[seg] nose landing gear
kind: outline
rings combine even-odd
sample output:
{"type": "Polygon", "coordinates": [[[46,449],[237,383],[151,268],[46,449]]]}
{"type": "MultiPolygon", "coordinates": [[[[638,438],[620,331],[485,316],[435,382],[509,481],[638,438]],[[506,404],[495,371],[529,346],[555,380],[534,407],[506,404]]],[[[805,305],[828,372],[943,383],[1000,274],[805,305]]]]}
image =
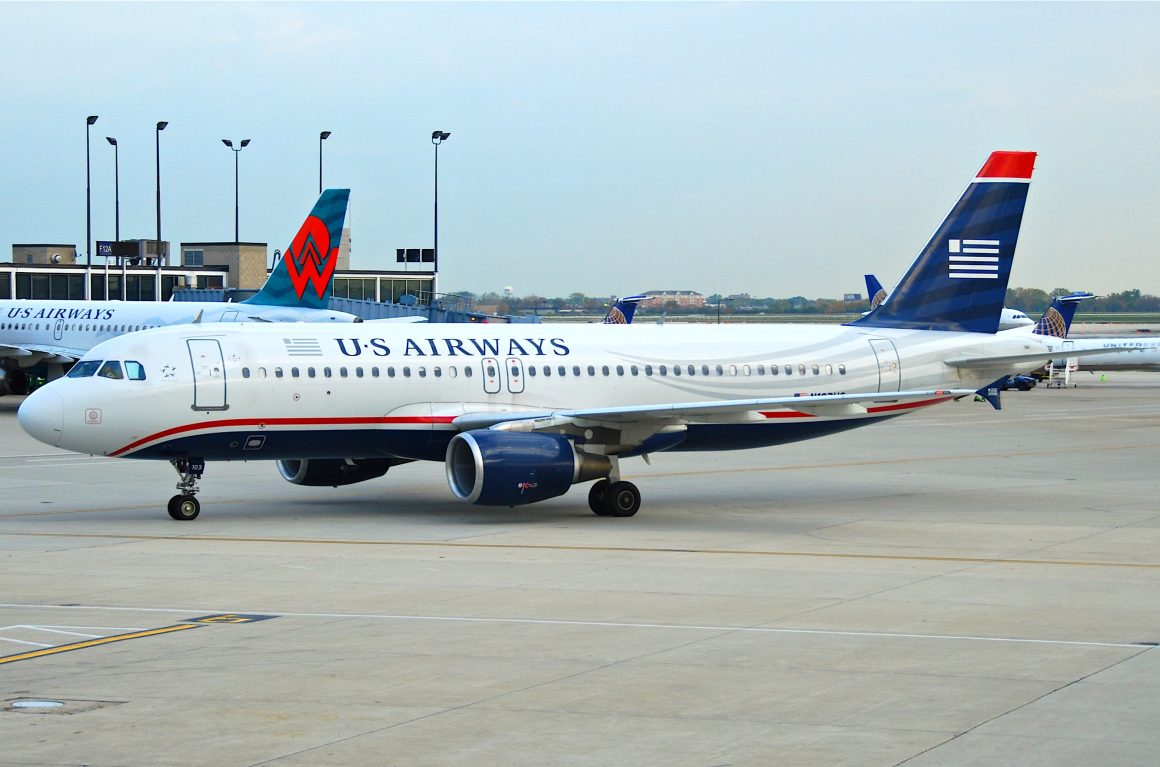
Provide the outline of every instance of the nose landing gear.
{"type": "Polygon", "coordinates": [[[167,510],[171,518],[180,521],[189,521],[197,518],[200,512],[200,504],[195,496],[198,491],[197,483],[204,474],[205,464],[204,459],[177,459],[169,461],[179,475],[180,480],[176,486],[179,493],[170,499],[167,506],[167,510]]]}

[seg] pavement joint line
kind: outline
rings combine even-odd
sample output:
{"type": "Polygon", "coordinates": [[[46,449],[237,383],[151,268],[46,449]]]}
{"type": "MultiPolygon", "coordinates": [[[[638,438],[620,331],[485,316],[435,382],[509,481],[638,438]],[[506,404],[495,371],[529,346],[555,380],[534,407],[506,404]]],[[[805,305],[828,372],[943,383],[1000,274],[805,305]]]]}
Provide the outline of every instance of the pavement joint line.
{"type": "Polygon", "coordinates": [[[558,544],[485,543],[457,541],[430,541],[288,538],[251,536],[172,535],[14,531],[4,531],[4,535],[12,536],[149,541],[244,543],[264,543],[312,545],[457,548],[469,549],[664,554],[699,554],[704,555],[839,559],[969,564],[1123,568],[1152,570],[1160,568],[1160,562],[1125,562],[989,557],[857,553],[849,552],[821,552],[774,550],[721,549],[676,547],[586,546],[558,544]]]}
{"type": "MultiPolygon", "coordinates": [[[[574,627],[677,630],[723,633],[806,635],[880,639],[905,639],[951,641],[967,641],[1018,644],[1140,649],[1150,649],[1158,645],[1153,642],[1111,642],[971,635],[952,635],[794,628],[790,627],[728,626],[555,619],[509,618],[478,616],[432,616],[397,614],[288,612],[289,611],[265,611],[281,617],[443,622],[450,623],[477,623],[574,627]]],[[[0,608],[92,610],[177,613],[215,612],[213,610],[89,605],[48,605],[0,603],[0,608]]],[[[119,639],[196,627],[204,624],[182,623],[174,626],[110,638],[102,641],[115,641],[119,639]]],[[[241,614],[257,611],[241,610],[224,614],[241,614]]],[[[76,643],[82,646],[93,643],[76,643]]]]}

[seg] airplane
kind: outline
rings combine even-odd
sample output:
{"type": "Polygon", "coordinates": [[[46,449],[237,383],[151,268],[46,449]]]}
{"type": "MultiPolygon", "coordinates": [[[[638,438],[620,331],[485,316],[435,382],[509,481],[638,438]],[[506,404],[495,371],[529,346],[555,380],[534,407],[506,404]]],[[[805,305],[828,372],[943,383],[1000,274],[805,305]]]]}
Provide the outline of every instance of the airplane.
{"type": "MultiPolygon", "coordinates": [[[[1003,307],[999,322],[999,330],[1005,330],[1020,327],[1031,326],[1035,324],[1025,313],[1018,310],[1003,307]]],[[[871,311],[875,308],[889,295],[876,276],[871,273],[864,275],[871,311]]]]}
{"type": "Polygon", "coordinates": [[[160,328],[109,340],[91,349],[67,376],[38,389],[21,404],[17,420],[31,436],[49,445],[91,455],[170,461],[180,478],[167,509],[173,520],[192,520],[201,513],[197,492],[207,461],[272,460],[285,480],[301,486],[339,486],[379,478],[394,466],[417,460],[443,461],[453,496],[483,506],[521,506],[563,495],[575,484],[592,482],[587,505],[598,516],[632,517],[642,504],[640,490],[621,476],[621,461],[665,451],[718,451],[778,445],[842,432],[969,396],[990,381],[1041,366],[1059,353],[1062,341],[1053,336],[997,329],[1036,153],[995,151],[987,160],[888,299],[866,316],[845,325],[635,325],[613,334],[592,325],[350,325],[340,330],[324,325],[224,324],[160,328]]]}
{"type": "Polygon", "coordinates": [[[1129,337],[1110,337],[1093,339],[1101,344],[1103,352],[1097,355],[1068,352],[1066,357],[1056,359],[1054,363],[1058,368],[1067,364],[1067,359],[1075,357],[1078,368],[1091,371],[1130,371],[1153,372],[1160,371],[1160,339],[1149,339],[1129,337]]]}
{"type": "Polygon", "coordinates": [[[327,189],[321,196],[260,291],[249,299],[235,303],[218,302],[92,301],[19,299],[0,301],[0,395],[28,393],[28,370],[42,362],[48,367],[48,379],[60,378],[66,368],[99,342],[125,333],[166,325],[224,321],[319,322],[360,322],[356,315],[328,310],[332,280],[349,194],[349,189],[327,189]]]}

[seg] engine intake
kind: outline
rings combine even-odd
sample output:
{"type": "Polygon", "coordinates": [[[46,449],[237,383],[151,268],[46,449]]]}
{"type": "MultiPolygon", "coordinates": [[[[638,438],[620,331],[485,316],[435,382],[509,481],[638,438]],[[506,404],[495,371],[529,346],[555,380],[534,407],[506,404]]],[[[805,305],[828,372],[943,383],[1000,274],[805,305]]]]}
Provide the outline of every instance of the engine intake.
{"type": "Polygon", "coordinates": [[[572,441],[561,435],[482,430],[474,430],[455,435],[449,444],[446,455],[446,468],[449,485],[457,498],[480,505],[513,506],[533,503],[564,494],[575,483],[607,476],[612,468],[608,457],[586,453],[577,449],[572,441]]]}
{"type": "Polygon", "coordinates": [[[8,394],[17,395],[25,394],[29,393],[29,382],[27,374],[23,371],[19,369],[10,369],[0,368],[0,395],[8,394]]]}
{"type": "Polygon", "coordinates": [[[401,462],[397,460],[388,458],[377,459],[302,459],[280,460],[276,462],[281,476],[290,483],[305,486],[341,486],[365,481],[383,476],[391,466],[401,462]]]}

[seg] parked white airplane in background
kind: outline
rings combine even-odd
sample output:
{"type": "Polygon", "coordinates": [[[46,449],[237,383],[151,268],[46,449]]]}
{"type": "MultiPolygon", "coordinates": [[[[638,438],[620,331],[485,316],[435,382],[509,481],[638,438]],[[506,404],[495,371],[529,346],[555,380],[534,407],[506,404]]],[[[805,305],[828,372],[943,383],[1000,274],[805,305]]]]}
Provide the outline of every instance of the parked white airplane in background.
{"type": "MultiPolygon", "coordinates": [[[[1008,308],[1004,306],[1001,311],[998,330],[1006,330],[1021,327],[1033,326],[1036,322],[1031,319],[1022,311],[1008,308]]],[[[875,275],[867,273],[864,277],[871,310],[877,307],[889,295],[875,275]]]]}
{"type": "Polygon", "coordinates": [[[201,322],[269,321],[274,322],[358,322],[356,315],[328,310],[331,286],[349,194],[347,189],[325,190],[261,290],[251,298],[237,303],[213,302],[95,301],[18,299],[0,301],[0,394],[25,394],[28,389],[28,369],[45,362],[49,379],[60,377],[64,369],[98,343],[122,334],[160,326],[201,322]]]}
{"type": "Polygon", "coordinates": [[[850,325],[633,325],[614,333],[595,325],[353,325],[349,326],[228,324],[163,328],[114,339],[93,348],[65,377],[37,390],[20,406],[19,421],[30,435],[50,445],[94,455],[171,461],[181,479],[167,509],[174,519],[193,519],[201,510],[195,494],[207,460],[274,460],[286,480],[299,485],[342,485],[381,477],[392,466],[415,460],[445,461],[450,490],[464,502],[515,507],[562,495],[575,483],[595,480],[587,499],[596,515],[631,516],[639,509],[640,492],[620,477],[620,460],[668,450],[725,450],[775,445],[841,432],[965,396],[1006,375],[1039,367],[1058,354],[1062,341],[1052,336],[1012,331],[996,333],[1035,157],[1030,151],[992,154],[886,302],[850,325]]]}
{"type": "Polygon", "coordinates": [[[1105,371],[1131,371],[1160,372],[1160,338],[1109,337],[1105,338],[1091,339],[1091,343],[1098,343],[1101,347],[1101,354],[1084,354],[1069,352],[1068,357],[1055,360],[1056,367],[1066,365],[1068,360],[1074,354],[1079,370],[1107,372],[1105,371]]]}

